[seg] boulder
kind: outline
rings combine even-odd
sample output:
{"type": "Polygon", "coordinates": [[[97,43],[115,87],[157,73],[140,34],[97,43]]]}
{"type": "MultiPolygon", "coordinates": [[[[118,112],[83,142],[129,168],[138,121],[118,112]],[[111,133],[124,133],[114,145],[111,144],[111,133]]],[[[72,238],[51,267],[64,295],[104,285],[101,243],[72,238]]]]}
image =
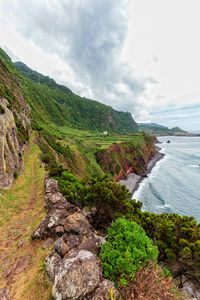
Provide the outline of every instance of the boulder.
{"type": "Polygon", "coordinates": [[[53,245],[54,241],[52,238],[48,238],[47,240],[43,242],[42,247],[44,249],[48,249],[53,245]]]}
{"type": "Polygon", "coordinates": [[[76,207],[72,207],[70,210],[67,204],[58,204],[60,205],[56,207],[52,206],[52,208],[44,218],[36,230],[33,232],[32,237],[33,240],[38,239],[44,239],[47,237],[55,237],[60,235],[60,233],[58,233],[56,228],[61,225],[63,225],[66,218],[68,216],[75,211],[76,211],[76,207]]]}
{"type": "Polygon", "coordinates": [[[45,182],[45,188],[47,196],[49,195],[47,194],[53,194],[59,191],[58,186],[58,181],[57,181],[53,179],[46,179],[45,182]]]}
{"type": "Polygon", "coordinates": [[[183,274],[182,279],[182,287],[183,291],[184,291],[190,296],[193,298],[197,298],[195,299],[200,300],[200,293],[197,289],[194,283],[190,280],[188,280],[183,274]]]}
{"type": "Polygon", "coordinates": [[[63,238],[62,237],[58,239],[57,239],[55,243],[55,249],[62,258],[66,253],[68,253],[70,249],[68,245],[64,242],[63,238]]]}
{"type": "Polygon", "coordinates": [[[55,250],[53,250],[46,258],[44,262],[45,269],[48,276],[51,282],[52,280],[53,282],[55,275],[55,267],[61,262],[61,258],[55,250]]]}
{"type": "Polygon", "coordinates": [[[64,222],[64,228],[66,232],[71,232],[77,234],[82,234],[80,235],[87,234],[91,229],[91,227],[86,217],[82,214],[77,212],[67,217],[64,222]]]}
{"type": "Polygon", "coordinates": [[[52,292],[54,299],[70,300],[83,299],[86,295],[90,293],[97,287],[98,287],[102,279],[102,274],[101,263],[97,256],[88,251],[82,250],[78,250],[64,258],[60,264],[56,266],[54,284],[52,292]]]}
{"type": "Polygon", "coordinates": [[[84,237],[83,241],[78,247],[78,249],[86,250],[91,251],[91,252],[97,254],[95,255],[99,255],[101,248],[102,244],[106,242],[105,238],[99,236],[93,232],[91,232],[88,236],[84,237]]]}
{"type": "Polygon", "coordinates": [[[9,292],[7,287],[1,290],[0,291],[0,299],[3,300],[10,300],[9,293],[8,295],[9,292]]]}
{"type": "Polygon", "coordinates": [[[100,300],[113,299],[117,300],[120,299],[120,296],[118,291],[115,287],[115,286],[111,281],[104,279],[96,289],[89,295],[84,298],[84,300],[100,300]]]}
{"type": "Polygon", "coordinates": [[[66,239],[64,235],[63,238],[65,238],[65,240],[65,241],[67,244],[70,250],[71,249],[75,249],[81,244],[83,240],[83,236],[81,235],[74,235],[70,234],[72,235],[67,236],[66,239]]]}
{"type": "Polygon", "coordinates": [[[53,205],[57,203],[69,203],[60,192],[58,192],[51,194],[47,194],[45,197],[46,206],[49,210],[52,206],[53,205]]]}
{"type": "Polygon", "coordinates": [[[55,235],[55,229],[59,224],[60,226],[60,220],[61,220],[65,217],[67,212],[66,211],[64,212],[60,211],[62,210],[52,210],[54,211],[50,211],[44,218],[36,230],[33,232],[32,237],[33,240],[38,239],[43,239],[47,237],[54,237],[55,235]],[[64,217],[63,214],[63,213],[64,213],[64,217]]]}

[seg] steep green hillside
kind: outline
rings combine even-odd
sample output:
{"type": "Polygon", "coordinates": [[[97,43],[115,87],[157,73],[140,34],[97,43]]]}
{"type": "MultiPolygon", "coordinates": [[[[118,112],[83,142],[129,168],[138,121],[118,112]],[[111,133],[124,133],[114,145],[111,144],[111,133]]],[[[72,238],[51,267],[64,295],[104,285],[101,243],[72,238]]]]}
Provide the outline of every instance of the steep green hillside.
{"type": "MultiPolygon", "coordinates": [[[[54,80],[33,71],[22,63],[13,64],[11,60],[4,51],[0,48],[1,84],[0,95],[9,100],[9,107],[13,112],[15,105],[21,109],[21,105],[18,105],[18,95],[29,104],[31,110],[32,124],[32,128],[37,131],[38,143],[42,151],[41,158],[48,168],[54,167],[58,164],[62,164],[80,178],[93,175],[103,175],[104,172],[101,166],[96,162],[96,152],[101,149],[105,149],[111,146],[115,142],[126,142],[135,139],[134,135],[137,130],[137,126],[130,113],[119,112],[112,109],[111,107],[92,100],[82,98],[72,92],[67,88],[57,84],[54,80]],[[101,133],[108,130],[108,136],[101,133]],[[125,133],[130,135],[126,137],[121,135],[125,133]],[[6,79],[11,78],[11,82],[6,79]]],[[[17,129],[20,130],[21,126],[16,118],[17,129]]],[[[21,133],[27,139],[29,134],[21,133]]],[[[140,139],[144,139],[141,134],[140,139]]]]}
{"type": "Polygon", "coordinates": [[[41,115],[41,111],[45,112],[46,119],[50,120],[60,126],[67,126],[79,129],[97,131],[101,132],[104,131],[124,133],[137,131],[137,125],[129,112],[119,112],[104,104],[85,98],[83,98],[75,94],[68,88],[58,84],[52,79],[30,69],[24,64],[18,61],[15,65],[22,75],[31,80],[26,80],[26,84],[29,88],[24,87],[23,89],[32,108],[35,120],[40,121],[45,121],[45,117],[41,115]]]}

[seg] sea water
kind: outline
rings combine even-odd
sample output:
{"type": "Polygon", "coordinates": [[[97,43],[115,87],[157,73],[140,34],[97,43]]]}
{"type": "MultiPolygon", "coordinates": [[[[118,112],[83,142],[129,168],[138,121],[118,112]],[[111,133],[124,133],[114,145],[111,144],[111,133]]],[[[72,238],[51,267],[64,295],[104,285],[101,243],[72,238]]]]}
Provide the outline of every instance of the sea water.
{"type": "Polygon", "coordinates": [[[133,198],[142,202],[143,202],[142,210],[157,213],[177,213],[183,216],[183,215],[194,216],[197,221],[200,222],[200,145],[200,137],[173,137],[157,137],[161,144],[157,145],[162,149],[159,151],[165,154],[164,158],[157,162],[157,163],[149,175],[141,182],[137,191],[133,194],[133,198]],[[170,143],[166,142],[170,139],[170,143]]]}

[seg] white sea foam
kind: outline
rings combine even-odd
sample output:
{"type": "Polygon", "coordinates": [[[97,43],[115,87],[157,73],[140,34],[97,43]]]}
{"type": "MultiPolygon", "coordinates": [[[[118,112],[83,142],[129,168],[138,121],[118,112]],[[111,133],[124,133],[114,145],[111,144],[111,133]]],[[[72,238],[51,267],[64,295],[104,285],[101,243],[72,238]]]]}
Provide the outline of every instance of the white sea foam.
{"type": "Polygon", "coordinates": [[[155,166],[154,166],[152,170],[145,179],[143,179],[141,183],[139,185],[138,189],[133,193],[132,198],[133,199],[139,200],[140,196],[141,193],[144,187],[151,179],[156,177],[162,164],[168,159],[170,155],[166,153],[163,149],[161,149],[161,153],[165,154],[165,156],[157,162],[155,166]]]}
{"type": "Polygon", "coordinates": [[[200,166],[198,165],[190,164],[189,167],[198,168],[200,169],[200,166]]]}
{"type": "Polygon", "coordinates": [[[156,205],[155,207],[160,209],[171,208],[171,206],[167,204],[163,204],[165,205],[156,205]]]}

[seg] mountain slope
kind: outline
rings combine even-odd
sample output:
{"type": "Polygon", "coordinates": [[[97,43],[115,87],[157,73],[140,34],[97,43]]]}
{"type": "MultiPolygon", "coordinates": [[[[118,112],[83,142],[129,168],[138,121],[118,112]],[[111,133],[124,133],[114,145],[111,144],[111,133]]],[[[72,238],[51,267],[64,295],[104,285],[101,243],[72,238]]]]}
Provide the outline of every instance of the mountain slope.
{"type": "MultiPolygon", "coordinates": [[[[23,166],[23,145],[29,137],[31,128],[37,131],[38,143],[42,151],[42,160],[50,167],[54,167],[58,164],[62,164],[70,170],[76,175],[82,178],[86,176],[103,174],[103,171],[96,162],[95,153],[98,147],[109,145],[116,139],[104,142],[106,136],[101,136],[101,132],[105,131],[118,134],[131,133],[137,131],[137,126],[130,113],[119,112],[114,110],[109,106],[103,104],[89,99],[82,98],[72,92],[67,88],[57,84],[55,81],[32,70],[21,63],[17,63],[18,68],[23,72],[21,74],[4,51],[0,48],[0,96],[1,104],[5,106],[1,110],[3,115],[4,110],[14,116],[14,123],[12,124],[10,132],[16,132],[14,141],[20,141],[13,147],[9,144],[7,148],[9,151],[2,151],[1,166],[4,171],[3,176],[8,173],[9,177],[9,184],[13,182],[14,176],[18,174],[23,166]],[[6,159],[8,167],[14,156],[12,169],[5,166],[5,158],[7,152],[11,154],[6,159]],[[19,143],[22,147],[17,147],[19,143]]],[[[0,134],[5,140],[9,133],[4,130],[6,132],[0,134]]]]}
{"type": "Polygon", "coordinates": [[[15,65],[22,75],[29,79],[26,83],[28,87],[28,92],[26,87],[22,87],[32,108],[35,118],[39,121],[44,121],[45,116],[41,116],[41,110],[46,115],[48,115],[48,119],[60,126],[67,126],[83,130],[104,131],[124,133],[137,131],[137,124],[132,118],[131,114],[127,112],[120,112],[115,110],[108,106],[96,101],[81,97],[72,92],[68,88],[58,84],[52,79],[30,69],[24,64],[18,61],[15,65]]]}

